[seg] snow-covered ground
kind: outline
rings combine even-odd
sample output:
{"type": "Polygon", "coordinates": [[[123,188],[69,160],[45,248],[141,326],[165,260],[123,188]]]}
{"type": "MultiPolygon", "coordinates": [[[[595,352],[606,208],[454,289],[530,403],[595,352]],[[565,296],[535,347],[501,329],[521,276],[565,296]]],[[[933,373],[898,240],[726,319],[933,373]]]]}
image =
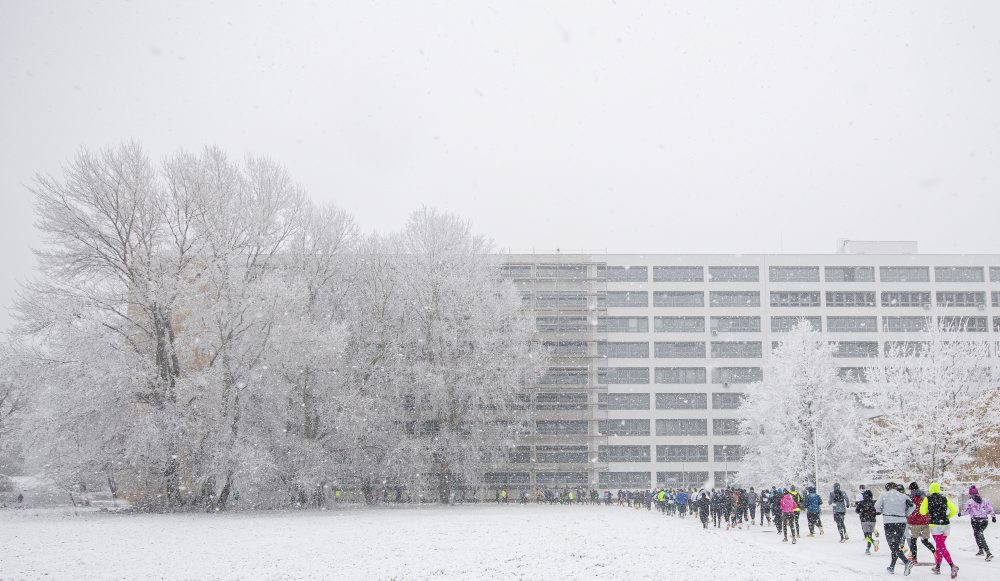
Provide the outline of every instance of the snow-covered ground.
{"type": "MultiPolygon", "coordinates": [[[[878,554],[866,558],[857,517],[849,515],[850,543],[840,545],[831,517],[825,513],[826,535],[803,539],[797,544],[783,543],[772,527],[753,527],[748,530],[702,530],[695,518],[682,520],[650,512],[614,506],[472,506],[444,507],[432,505],[294,512],[162,515],[113,514],[69,509],[0,510],[0,579],[213,578],[276,579],[460,579],[483,578],[569,579],[590,578],[617,579],[856,579],[885,578],[888,555],[884,547],[878,554]]],[[[961,570],[960,579],[979,580],[1000,579],[1000,559],[988,564],[974,556],[975,546],[967,519],[960,519],[948,544],[961,570]]],[[[992,547],[1000,551],[1000,527],[991,524],[986,534],[992,547]]],[[[909,579],[933,579],[929,567],[916,567],[909,579]]],[[[920,559],[930,561],[932,556],[921,547],[920,559]]]]}

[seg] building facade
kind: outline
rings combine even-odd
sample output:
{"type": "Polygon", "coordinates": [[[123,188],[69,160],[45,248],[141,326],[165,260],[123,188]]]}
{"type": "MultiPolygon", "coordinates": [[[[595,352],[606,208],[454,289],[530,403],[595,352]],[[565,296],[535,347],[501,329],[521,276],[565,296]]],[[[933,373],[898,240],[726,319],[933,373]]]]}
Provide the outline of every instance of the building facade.
{"type": "Polygon", "coordinates": [[[842,243],[836,254],[708,255],[509,254],[503,257],[503,273],[519,287],[524,307],[533,313],[540,339],[552,355],[540,380],[524,397],[533,417],[508,466],[487,476],[486,485],[621,488],[726,486],[739,468],[742,454],[739,426],[741,398],[763,377],[765,361],[783,333],[804,318],[837,345],[836,357],[846,381],[864,382],[864,370],[893,343],[910,341],[929,325],[947,325],[996,344],[1000,331],[1000,255],[920,255],[914,243],[864,243],[842,243]]]}

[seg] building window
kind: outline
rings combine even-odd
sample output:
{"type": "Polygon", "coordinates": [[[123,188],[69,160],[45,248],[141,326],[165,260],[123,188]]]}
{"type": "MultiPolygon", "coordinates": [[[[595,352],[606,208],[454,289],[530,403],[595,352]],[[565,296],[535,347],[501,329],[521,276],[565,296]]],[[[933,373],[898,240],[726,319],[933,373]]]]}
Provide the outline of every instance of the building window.
{"type": "Polygon", "coordinates": [[[741,420],[737,419],[728,418],[726,419],[713,419],[713,435],[718,436],[740,435],[741,429],[741,420]]]}
{"type": "Polygon", "coordinates": [[[760,293],[757,291],[710,291],[710,307],[760,307],[760,293]]]}
{"type": "Polygon", "coordinates": [[[874,267],[866,266],[826,266],[824,274],[826,282],[874,282],[874,267]]]}
{"type": "Polygon", "coordinates": [[[996,291],[991,291],[991,302],[993,307],[1000,307],[1000,292],[996,291]]]}
{"type": "Polygon", "coordinates": [[[542,309],[586,309],[588,305],[586,295],[574,292],[537,292],[535,296],[535,308],[542,309]]]}
{"type": "Polygon", "coordinates": [[[930,282],[929,267],[919,267],[893,266],[891,267],[879,267],[880,279],[883,282],[930,282]]]}
{"type": "Polygon", "coordinates": [[[504,264],[500,266],[500,274],[502,278],[513,280],[522,280],[532,278],[532,265],[528,264],[504,264]]]}
{"type": "Polygon", "coordinates": [[[888,332],[923,332],[928,330],[929,326],[927,317],[917,316],[897,317],[885,316],[883,319],[883,331],[888,332]]]}
{"type": "Polygon", "coordinates": [[[759,282],[759,269],[755,266],[709,266],[709,280],[712,282],[759,282]]]}
{"type": "Polygon", "coordinates": [[[929,347],[929,343],[925,341],[887,341],[884,345],[884,352],[885,356],[890,358],[895,357],[909,357],[923,353],[929,347]]]}
{"type": "Polygon", "coordinates": [[[744,448],[740,445],[713,445],[713,454],[715,462],[736,461],[734,462],[742,461],[744,454],[744,448]]]}
{"type": "Polygon", "coordinates": [[[662,472],[657,472],[657,485],[664,488],[681,488],[685,489],[692,488],[700,488],[705,487],[708,483],[708,477],[709,473],[705,471],[687,471],[683,472],[677,471],[666,471],[662,472]]]}
{"type": "Polygon", "coordinates": [[[656,445],[656,462],[708,462],[708,445],[656,445]]]}
{"type": "Polygon", "coordinates": [[[704,282],[704,270],[702,266],[653,266],[653,278],[654,282],[704,282]]]}
{"type": "Polygon", "coordinates": [[[770,319],[772,332],[788,332],[804,320],[808,322],[814,331],[821,331],[821,317],[815,316],[804,317],[790,316],[775,316],[770,319]]]}
{"type": "Polygon", "coordinates": [[[650,488],[650,472],[599,472],[599,486],[603,488],[639,488],[646,489],[650,488]]]}
{"type": "Polygon", "coordinates": [[[771,266],[769,269],[769,280],[772,282],[819,282],[819,266],[771,266]]]}
{"type": "Polygon", "coordinates": [[[626,446],[608,445],[608,446],[598,446],[598,460],[601,462],[651,462],[650,446],[626,446]]]}
{"type": "Polygon", "coordinates": [[[656,436],[690,436],[707,435],[707,419],[656,419],[656,436]]]}
{"type": "Polygon", "coordinates": [[[720,316],[712,316],[710,326],[712,331],[717,332],[732,332],[736,333],[745,332],[761,332],[760,316],[734,316],[730,317],[720,316]]]}
{"type": "Polygon", "coordinates": [[[544,486],[562,487],[579,486],[585,486],[589,483],[588,474],[585,470],[578,472],[537,472],[535,477],[537,485],[544,486]]]}
{"type": "Polygon", "coordinates": [[[588,432],[588,422],[585,420],[536,420],[536,433],[540,435],[586,435],[588,432]]]}
{"type": "Polygon", "coordinates": [[[587,385],[589,382],[589,372],[587,367],[552,367],[543,370],[539,378],[538,383],[544,385],[587,385]]]}
{"type": "Polygon", "coordinates": [[[615,333],[648,332],[648,317],[615,317],[603,316],[598,318],[597,332],[615,333]]]}
{"type": "Polygon", "coordinates": [[[707,409],[707,394],[703,393],[657,393],[655,401],[656,409],[707,409]]]}
{"type": "Polygon", "coordinates": [[[483,477],[483,484],[489,486],[507,486],[530,485],[530,474],[527,472],[486,472],[483,477]]]}
{"type": "Polygon", "coordinates": [[[543,411],[547,410],[554,411],[577,410],[585,410],[588,406],[588,393],[578,392],[557,393],[538,393],[536,396],[536,410],[543,411]]]}
{"type": "Polygon", "coordinates": [[[725,410],[735,409],[739,409],[745,400],[745,394],[739,393],[712,393],[712,408],[718,410],[727,409],[725,410]]]}
{"type": "Polygon", "coordinates": [[[984,316],[968,317],[943,316],[939,318],[939,329],[946,331],[971,332],[987,332],[987,318],[984,316]]]}
{"type": "Polygon", "coordinates": [[[706,369],[702,367],[657,367],[655,370],[655,382],[658,384],[704,384],[706,381],[706,369]]]}
{"type": "Polygon", "coordinates": [[[881,292],[881,307],[918,307],[929,306],[931,303],[931,293],[924,291],[902,291],[898,292],[881,292]]]}
{"type": "Polygon", "coordinates": [[[587,446],[571,446],[536,446],[536,462],[544,464],[573,463],[588,463],[588,452],[587,446]]]}
{"type": "Polygon", "coordinates": [[[536,328],[541,333],[580,333],[589,331],[590,327],[587,316],[545,316],[543,317],[536,317],[536,328]]]}
{"type": "Polygon", "coordinates": [[[588,355],[588,344],[584,341],[544,341],[543,346],[550,356],[565,357],[584,357],[588,355]]]}
{"type": "Polygon", "coordinates": [[[531,462],[531,446],[517,446],[508,453],[508,462],[516,464],[525,464],[531,462]]]}
{"type": "Polygon", "coordinates": [[[603,307],[619,308],[626,307],[648,307],[648,292],[644,291],[609,291],[604,295],[598,295],[597,300],[597,307],[603,307]]]}
{"type": "Polygon", "coordinates": [[[762,352],[761,342],[750,342],[735,341],[731,342],[711,342],[711,356],[714,358],[762,358],[762,352]]]}
{"type": "Polygon", "coordinates": [[[993,317],[993,331],[996,332],[1000,332],[1000,317],[993,317]]]}
{"type": "Polygon", "coordinates": [[[1000,282],[1000,267],[990,267],[990,282],[1000,282]]]}
{"type": "Polygon", "coordinates": [[[610,358],[649,358],[649,342],[602,342],[598,344],[598,353],[602,356],[610,358]]]}
{"type": "Polygon", "coordinates": [[[875,292],[858,292],[826,291],[826,307],[872,307],[876,306],[875,299],[875,292]]]}
{"type": "Polygon", "coordinates": [[[867,369],[863,367],[842,367],[838,369],[838,375],[842,381],[850,383],[867,383],[868,381],[867,369]]]}
{"type": "Polygon", "coordinates": [[[873,316],[869,317],[846,317],[827,316],[827,328],[828,332],[877,332],[877,318],[873,316]]]}
{"type": "Polygon", "coordinates": [[[613,420],[600,420],[598,423],[598,430],[600,434],[611,436],[650,436],[650,421],[647,419],[615,419],[613,420]]]}
{"type": "Polygon", "coordinates": [[[657,291],[653,293],[653,306],[666,308],[685,307],[704,307],[704,293],[700,291],[657,291]]]}
{"type": "Polygon", "coordinates": [[[982,267],[939,267],[934,268],[936,282],[984,282],[984,271],[982,267]]]}
{"type": "Polygon", "coordinates": [[[842,341],[834,344],[835,350],[833,356],[842,358],[851,357],[857,358],[878,357],[878,342],[864,342],[842,341]]]}
{"type": "Polygon", "coordinates": [[[654,317],[654,332],[705,332],[705,321],[704,317],[654,317]]]}
{"type": "Polygon", "coordinates": [[[770,303],[772,307],[816,307],[820,306],[820,293],[817,291],[795,292],[780,292],[772,291],[770,294],[770,303]]]}
{"type": "Polygon", "coordinates": [[[598,367],[598,382],[601,384],[649,384],[649,368],[643,367],[598,367]]]}
{"type": "Polygon", "coordinates": [[[609,393],[607,394],[599,394],[598,398],[602,408],[619,411],[624,410],[650,410],[650,395],[647,393],[609,393]]]}
{"type": "Polygon", "coordinates": [[[597,266],[597,278],[605,280],[609,282],[647,282],[648,278],[648,272],[647,267],[643,266],[630,267],[622,266],[597,266]]]}
{"type": "Polygon", "coordinates": [[[762,367],[717,367],[712,370],[712,384],[726,384],[730,383],[743,384],[753,383],[761,381],[763,377],[762,367]]]}
{"type": "Polygon", "coordinates": [[[985,292],[937,292],[936,297],[938,306],[949,307],[972,307],[985,306],[985,292]]]}
{"type": "Polygon", "coordinates": [[[705,342],[656,342],[654,345],[654,355],[658,358],[706,358],[705,342]]]}

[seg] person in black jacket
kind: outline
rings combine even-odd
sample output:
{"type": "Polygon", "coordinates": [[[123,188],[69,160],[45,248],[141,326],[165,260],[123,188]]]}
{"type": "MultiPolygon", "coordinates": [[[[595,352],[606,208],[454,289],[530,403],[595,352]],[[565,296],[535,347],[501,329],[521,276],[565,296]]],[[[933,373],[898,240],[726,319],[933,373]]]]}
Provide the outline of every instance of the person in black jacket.
{"type": "Polygon", "coordinates": [[[708,529],[711,502],[707,494],[703,492],[700,497],[696,502],[696,504],[699,516],[704,528],[708,529]]]}
{"type": "Polygon", "coordinates": [[[877,540],[873,540],[873,535],[875,530],[877,513],[871,490],[864,490],[862,494],[862,499],[855,507],[855,511],[859,515],[863,532],[866,539],[866,555],[870,555],[873,547],[876,552],[878,551],[878,544],[877,540]]]}

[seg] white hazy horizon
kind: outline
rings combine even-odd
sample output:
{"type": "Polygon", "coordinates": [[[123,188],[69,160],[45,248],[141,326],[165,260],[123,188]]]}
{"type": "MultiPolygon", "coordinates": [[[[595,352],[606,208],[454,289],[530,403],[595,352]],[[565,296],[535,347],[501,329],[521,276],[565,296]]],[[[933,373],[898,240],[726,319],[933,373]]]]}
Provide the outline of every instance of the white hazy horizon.
{"type": "Polygon", "coordinates": [[[425,204],[462,215],[503,249],[602,249],[612,253],[834,253],[837,239],[919,241],[921,253],[1000,253],[992,221],[1000,207],[1000,2],[948,3],[924,1],[848,2],[420,2],[311,3],[298,2],[79,2],[0,0],[0,330],[8,328],[16,283],[32,275],[31,247],[38,244],[28,189],[35,171],[59,175],[61,165],[83,147],[99,149],[135,138],[155,160],[176,151],[215,143],[235,156],[263,153],[284,164],[314,199],[332,200],[352,214],[365,232],[396,230],[411,211],[425,204]]]}

